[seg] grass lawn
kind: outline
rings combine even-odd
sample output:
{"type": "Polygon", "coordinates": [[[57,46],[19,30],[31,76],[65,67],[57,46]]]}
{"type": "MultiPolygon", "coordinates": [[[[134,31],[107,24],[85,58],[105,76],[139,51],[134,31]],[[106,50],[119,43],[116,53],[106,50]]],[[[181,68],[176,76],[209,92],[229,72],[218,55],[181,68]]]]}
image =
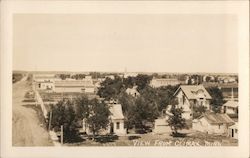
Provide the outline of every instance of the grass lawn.
{"type": "Polygon", "coordinates": [[[64,144],[67,146],[121,146],[160,146],[164,147],[169,146],[236,146],[238,145],[238,141],[234,139],[231,139],[225,136],[213,135],[209,135],[199,132],[197,132],[186,130],[182,132],[186,134],[186,136],[184,137],[172,137],[170,133],[160,134],[146,133],[148,134],[130,134],[126,136],[122,136],[114,138],[115,137],[107,137],[109,136],[99,138],[95,141],[92,140],[87,138],[84,138],[82,142],[76,143],[64,144]]]}

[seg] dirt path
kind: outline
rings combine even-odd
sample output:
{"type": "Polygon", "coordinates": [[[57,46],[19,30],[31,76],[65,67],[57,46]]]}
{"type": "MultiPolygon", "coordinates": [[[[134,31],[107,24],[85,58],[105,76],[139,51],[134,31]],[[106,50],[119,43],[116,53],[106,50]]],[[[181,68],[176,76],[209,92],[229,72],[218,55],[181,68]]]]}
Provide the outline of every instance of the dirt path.
{"type": "Polygon", "coordinates": [[[12,145],[15,146],[49,146],[53,145],[50,139],[49,140],[49,135],[47,131],[42,127],[41,128],[40,123],[36,112],[34,109],[21,106],[24,104],[22,101],[26,92],[31,89],[31,87],[25,79],[25,76],[22,80],[15,84],[13,84],[13,94],[12,98],[13,104],[12,108],[13,112],[12,125],[12,145]]]}

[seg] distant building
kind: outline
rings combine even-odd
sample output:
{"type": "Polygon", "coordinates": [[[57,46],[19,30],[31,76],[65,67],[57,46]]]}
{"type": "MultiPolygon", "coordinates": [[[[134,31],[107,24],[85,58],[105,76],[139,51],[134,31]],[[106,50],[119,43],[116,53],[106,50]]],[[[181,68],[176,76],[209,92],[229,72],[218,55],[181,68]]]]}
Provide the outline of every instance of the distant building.
{"type": "Polygon", "coordinates": [[[180,82],[176,79],[167,79],[163,78],[157,79],[158,78],[153,78],[150,83],[150,86],[154,88],[158,88],[163,86],[167,86],[169,85],[174,86],[180,84],[180,82]]]}
{"type": "Polygon", "coordinates": [[[193,130],[198,130],[196,131],[204,132],[210,134],[227,134],[228,132],[229,126],[233,125],[234,123],[234,121],[226,114],[222,114],[209,113],[205,114],[196,119],[193,120],[192,125],[193,130]]]}
{"type": "Polygon", "coordinates": [[[50,81],[48,82],[53,81],[55,80],[55,75],[53,74],[33,74],[33,80],[38,83],[39,82],[45,82],[50,81]]]}
{"type": "Polygon", "coordinates": [[[184,119],[191,119],[193,114],[192,107],[193,106],[204,106],[208,109],[206,110],[210,110],[210,101],[212,98],[203,85],[181,85],[176,91],[174,94],[175,99],[176,98],[178,102],[178,106],[183,108],[184,112],[182,115],[184,119]]]}
{"type": "Polygon", "coordinates": [[[68,92],[87,93],[94,93],[95,91],[95,87],[93,83],[92,79],[87,79],[85,78],[81,80],[77,80],[71,79],[65,80],[55,81],[55,87],[54,91],[57,93],[68,92]]]}
{"type": "Polygon", "coordinates": [[[54,88],[55,85],[53,81],[42,81],[38,83],[38,89],[43,90],[52,90],[53,91],[55,87],[54,88]]]}
{"type": "Polygon", "coordinates": [[[123,76],[124,78],[133,77],[134,77],[138,76],[138,73],[129,72],[125,72],[123,76]]]}
{"type": "Polygon", "coordinates": [[[133,97],[137,97],[141,94],[137,91],[137,86],[132,87],[134,88],[128,88],[127,87],[126,92],[128,95],[132,95],[133,97]]]}
{"type": "Polygon", "coordinates": [[[232,92],[231,99],[224,104],[223,105],[222,107],[223,113],[229,114],[232,115],[230,114],[234,115],[238,115],[238,103],[239,102],[235,101],[234,100],[233,88],[232,87],[232,92]]]}

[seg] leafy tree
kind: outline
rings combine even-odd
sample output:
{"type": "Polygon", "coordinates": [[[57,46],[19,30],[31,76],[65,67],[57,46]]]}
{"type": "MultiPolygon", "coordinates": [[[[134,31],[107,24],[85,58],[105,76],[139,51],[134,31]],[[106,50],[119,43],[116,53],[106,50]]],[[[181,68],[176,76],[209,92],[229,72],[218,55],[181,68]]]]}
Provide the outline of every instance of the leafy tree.
{"type": "Polygon", "coordinates": [[[156,102],[153,101],[144,97],[143,95],[142,95],[138,97],[135,102],[135,106],[133,107],[132,108],[132,114],[133,112],[132,118],[133,122],[132,123],[135,127],[141,129],[145,129],[146,127],[146,123],[154,122],[154,121],[157,117],[159,115],[156,102]]]}
{"type": "Polygon", "coordinates": [[[134,96],[129,95],[124,91],[122,91],[118,97],[118,102],[121,104],[123,113],[125,118],[125,126],[127,130],[133,128],[134,116],[133,109],[134,111],[135,106],[135,102],[136,98],[132,97],[134,96]]]}
{"type": "Polygon", "coordinates": [[[187,82],[188,85],[192,85],[192,79],[190,77],[188,80],[188,84],[187,82]]]}
{"type": "Polygon", "coordinates": [[[136,85],[138,86],[137,89],[140,93],[148,84],[149,86],[150,81],[152,80],[152,76],[147,75],[143,74],[140,74],[136,76],[135,81],[136,85]]]}
{"type": "Polygon", "coordinates": [[[109,108],[105,103],[101,102],[97,99],[88,100],[87,96],[83,96],[81,97],[76,99],[75,102],[76,103],[77,115],[78,119],[85,121],[85,129],[88,128],[92,132],[94,137],[102,129],[106,129],[109,123],[110,122],[109,117],[111,114],[109,110],[109,108]]]}
{"type": "Polygon", "coordinates": [[[221,89],[220,89],[217,87],[209,87],[211,88],[207,88],[208,93],[211,95],[212,99],[210,103],[212,106],[212,110],[217,113],[220,112],[221,106],[225,103],[224,100],[224,99],[221,89]]]}
{"type": "Polygon", "coordinates": [[[115,76],[115,79],[106,78],[101,84],[100,88],[98,90],[97,94],[101,97],[106,98],[104,99],[109,100],[113,98],[113,99],[117,98],[117,97],[121,91],[123,87],[122,77],[121,79],[119,76],[115,76]]]}
{"type": "Polygon", "coordinates": [[[135,79],[135,77],[133,77],[129,76],[129,77],[123,79],[123,83],[126,89],[127,88],[131,88],[136,84],[135,79]]]}
{"type": "Polygon", "coordinates": [[[53,129],[58,132],[58,130],[59,132],[62,124],[63,126],[63,132],[64,142],[72,142],[77,140],[78,138],[79,140],[78,125],[75,111],[73,107],[73,102],[72,102],[68,100],[61,100],[63,101],[59,101],[55,106],[52,106],[52,114],[51,125],[52,129],[53,129]]]}
{"type": "Polygon", "coordinates": [[[178,131],[179,130],[186,128],[187,126],[186,122],[184,118],[182,118],[183,109],[181,108],[179,108],[174,105],[172,105],[172,107],[170,111],[173,115],[168,117],[170,118],[167,121],[172,130],[172,132],[173,136],[177,136],[179,134],[178,131]]]}
{"type": "Polygon", "coordinates": [[[70,74],[60,74],[58,75],[60,79],[61,78],[63,80],[67,79],[65,78],[70,78],[70,74]]]}
{"type": "Polygon", "coordinates": [[[86,121],[90,130],[93,134],[93,138],[101,129],[106,129],[110,122],[109,117],[111,114],[109,110],[109,108],[105,103],[101,102],[100,102],[96,99],[94,99],[90,101],[90,105],[88,109],[89,111],[89,115],[86,119],[86,121]]]}
{"type": "Polygon", "coordinates": [[[172,105],[173,96],[178,87],[178,86],[179,85],[175,86],[167,85],[169,86],[160,87],[156,89],[158,96],[157,94],[158,106],[159,111],[161,111],[166,108],[167,105],[172,105]]]}
{"type": "Polygon", "coordinates": [[[204,106],[193,106],[193,118],[195,119],[199,117],[204,113],[206,112],[207,108],[204,106]]]}
{"type": "Polygon", "coordinates": [[[103,77],[101,73],[99,72],[90,72],[89,75],[92,76],[93,79],[102,78],[103,77]]]}

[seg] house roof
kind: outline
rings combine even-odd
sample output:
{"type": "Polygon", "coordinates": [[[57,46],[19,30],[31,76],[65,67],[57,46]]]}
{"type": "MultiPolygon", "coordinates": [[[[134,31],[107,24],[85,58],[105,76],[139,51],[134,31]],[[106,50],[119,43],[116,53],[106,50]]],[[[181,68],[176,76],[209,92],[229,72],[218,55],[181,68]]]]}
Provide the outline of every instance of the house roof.
{"type": "Polygon", "coordinates": [[[135,93],[139,94],[139,93],[136,88],[138,87],[134,86],[133,88],[128,88],[126,89],[126,93],[130,94],[133,93],[131,94],[135,93]]]}
{"type": "Polygon", "coordinates": [[[92,80],[86,79],[82,79],[84,80],[65,80],[55,81],[55,87],[94,87],[92,80]]]}
{"type": "Polygon", "coordinates": [[[175,95],[181,90],[182,90],[184,94],[185,94],[188,99],[196,99],[201,97],[205,97],[207,99],[212,99],[212,98],[205,88],[204,87],[203,85],[181,85],[174,94],[175,95]]]}
{"type": "Polygon", "coordinates": [[[237,108],[238,106],[238,102],[231,100],[227,101],[224,105],[223,103],[223,106],[237,108]]]}
{"type": "Polygon", "coordinates": [[[124,114],[123,116],[122,108],[121,104],[110,104],[110,109],[109,109],[111,113],[111,118],[112,120],[119,119],[124,119],[124,114]]]}
{"type": "Polygon", "coordinates": [[[226,114],[210,113],[208,113],[203,115],[199,118],[203,118],[203,117],[211,124],[224,124],[224,123],[228,124],[232,124],[235,122],[226,114]]]}

